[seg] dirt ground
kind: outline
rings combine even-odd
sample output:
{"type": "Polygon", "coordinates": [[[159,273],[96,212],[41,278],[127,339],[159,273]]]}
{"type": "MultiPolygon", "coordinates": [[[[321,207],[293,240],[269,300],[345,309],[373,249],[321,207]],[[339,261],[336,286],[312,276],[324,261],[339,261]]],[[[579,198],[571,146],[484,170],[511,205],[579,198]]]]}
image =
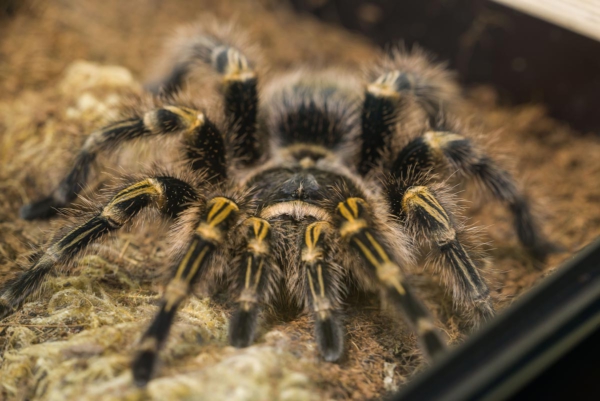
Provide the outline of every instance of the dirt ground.
{"type": "MultiPolygon", "coordinates": [[[[309,317],[302,316],[289,321],[274,313],[265,317],[255,345],[241,350],[227,346],[227,322],[230,310],[225,300],[193,297],[181,310],[155,378],[145,391],[133,387],[128,366],[136,341],[155,312],[162,286],[158,278],[167,263],[165,223],[157,229],[146,222],[92,248],[81,257],[71,274],[59,273],[49,279],[43,291],[18,312],[0,321],[0,400],[133,399],[263,400],[379,399],[399,387],[424,366],[413,335],[401,324],[395,324],[370,296],[348,300],[346,357],[337,365],[319,359],[309,317]]],[[[31,223],[18,219],[19,206],[50,191],[60,179],[86,134],[119,114],[119,104],[127,94],[137,92],[160,52],[162,40],[178,25],[204,18],[236,21],[262,49],[271,73],[304,65],[333,65],[359,71],[378,51],[363,38],[291,13],[277,0],[120,1],[116,0],[90,1],[62,0],[46,4],[31,0],[32,7],[20,7],[10,16],[0,14],[0,283],[27,264],[27,255],[44,243],[66,218],[31,223]]],[[[600,136],[572,131],[567,124],[547,118],[543,105],[499,106],[493,88],[481,87],[468,91],[463,114],[495,138],[494,153],[503,153],[542,218],[544,232],[568,251],[552,256],[544,268],[537,268],[518,244],[507,211],[499,204],[479,201],[466,203],[469,223],[483,227],[480,239],[489,258],[486,274],[496,306],[500,311],[600,233],[600,136]]],[[[454,343],[464,339],[464,323],[449,297],[429,275],[418,270],[412,279],[454,343]]],[[[113,175],[129,169],[141,171],[148,162],[137,163],[139,152],[132,149],[103,162],[104,170],[113,175]]],[[[96,183],[106,180],[107,174],[99,174],[96,183]]]]}

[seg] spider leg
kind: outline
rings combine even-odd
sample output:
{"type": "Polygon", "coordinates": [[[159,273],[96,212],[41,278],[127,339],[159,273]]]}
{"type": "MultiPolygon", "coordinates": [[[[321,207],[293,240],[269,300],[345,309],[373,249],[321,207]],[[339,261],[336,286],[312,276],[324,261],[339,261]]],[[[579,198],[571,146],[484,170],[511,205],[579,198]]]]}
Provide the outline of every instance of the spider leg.
{"type": "Polygon", "coordinates": [[[441,204],[433,189],[419,185],[411,186],[405,181],[391,178],[386,184],[386,188],[393,214],[401,218],[414,237],[420,237],[430,244],[439,254],[440,258],[438,262],[443,272],[442,278],[448,287],[452,289],[455,301],[474,311],[474,320],[476,324],[491,319],[495,314],[488,287],[478,271],[478,267],[459,239],[460,230],[453,222],[453,217],[448,207],[441,204]]]}
{"type": "Polygon", "coordinates": [[[133,378],[138,386],[143,387],[150,380],[159,350],[165,342],[173,322],[177,310],[180,305],[188,296],[191,286],[202,274],[215,250],[222,245],[229,230],[236,221],[239,210],[239,206],[233,200],[223,197],[214,197],[208,201],[206,209],[199,220],[187,249],[177,266],[175,273],[165,290],[159,311],[141,339],[138,352],[132,363],[133,378]]]}
{"type": "Polygon", "coordinates": [[[209,67],[222,77],[222,88],[225,104],[225,111],[228,121],[228,132],[233,133],[233,151],[235,158],[245,165],[255,164],[261,157],[264,151],[258,138],[257,125],[258,101],[257,76],[252,64],[242,52],[228,40],[207,32],[195,32],[190,35],[182,35],[175,46],[177,52],[171,56],[173,63],[168,73],[157,81],[148,85],[148,89],[154,93],[168,96],[178,91],[184,84],[187,77],[198,67],[209,67]]]}
{"type": "Polygon", "coordinates": [[[198,199],[198,195],[190,185],[176,178],[164,176],[158,176],[145,179],[127,187],[117,193],[100,212],[86,221],[78,225],[67,233],[54,239],[42,255],[34,262],[30,268],[6,283],[0,290],[0,318],[4,317],[10,313],[43,283],[45,276],[58,264],[64,265],[72,261],[75,256],[91,244],[107,234],[120,228],[132,219],[145,208],[150,207],[157,209],[163,214],[172,217],[177,216],[191,202],[198,199]]]}
{"type": "Polygon", "coordinates": [[[348,197],[343,201],[338,203],[336,210],[337,219],[337,228],[341,237],[356,251],[368,269],[367,273],[381,284],[384,295],[392,302],[393,306],[401,310],[409,323],[418,336],[425,352],[430,358],[435,358],[445,351],[446,345],[442,336],[436,328],[430,313],[416,296],[406,281],[402,272],[388,244],[380,230],[376,228],[368,210],[369,206],[364,199],[355,197],[348,197]]]}
{"type": "Polygon", "coordinates": [[[331,252],[329,245],[331,225],[324,221],[318,221],[306,227],[304,242],[302,250],[302,261],[305,268],[309,291],[307,295],[314,313],[315,323],[315,335],[320,353],[326,361],[332,362],[336,361],[341,357],[344,347],[344,331],[336,310],[339,303],[340,294],[339,279],[336,275],[336,271],[330,262],[331,252]]]}
{"type": "Polygon", "coordinates": [[[539,261],[544,261],[549,253],[557,249],[544,237],[525,197],[518,189],[514,180],[510,174],[499,166],[469,139],[457,133],[445,131],[428,131],[424,135],[413,140],[400,152],[392,166],[392,174],[398,177],[407,176],[415,169],[421,171],[440,166],[452,171],[456,171],[473,180],[493,196],[508,206],[514,217],[514,225],[520,241],[527,250],[539,261]]]}
{"type": "Polygon", "coordinates": [[[252,216],[243,223],[246,229],[246,245],[245,250],[240,260],[240,267],[237,277],[241,285],[241,291],[237,303],[237,308],[230,320],[229,333],[229,339],[231,344],[236,347],[245,347],[251,344],[254,339],[257,318],[260,304],[265,302],[265,296],[269,282],[269,272],[271,249],[271,226],[266,220],[252,216]]]}
{"type": "Polygon", "coordinates": [[[408,52],[401,49],[393,49],[388,55],[380,60],[379,65],[365,91],[362,110],[361,125],[361,138],[362,142],[358,170],[361,175],[366,175],[371,169],[379,164],[383,152],[389,145],[393,135],[398,130],[396,126],[400,119],[409,117],[409,110],[418,109],[422,112],[420,118],[433,122],[441,112],[451,108],[453,100],[459,97],[459,91],[450,74],[442,65],[432,63],[424,52],[418,49],[408,52]]]}
{"type": "Polygon", "coordinates": [[[109,151],[116,148],[123,143],[137,138],[158,135],[164,135],[181,132],[185,132],[186,152],[186,157],[192,160],[192,168],[197,169],[201,167],[208,169],[208,177],[214,180],[220,178],[226,174],[225,161],[225,152],[223,140],[216,126],[201,113],[185,107],[165,106],[165,107],[150,111],[139,117],[120,121],[100,129],[90,134],[76,157],[71,169],[51,194],[44,198],[26,205],[22,207],[20,213],[22,218],[29,220],[51,217],[56,214],[58,208],[64,207],[74,200],[87,181],[91,165],[99,153],[109,151]],[[200,152],[196,149],[209,148],[213,146],[215,152],[200,152]]]}

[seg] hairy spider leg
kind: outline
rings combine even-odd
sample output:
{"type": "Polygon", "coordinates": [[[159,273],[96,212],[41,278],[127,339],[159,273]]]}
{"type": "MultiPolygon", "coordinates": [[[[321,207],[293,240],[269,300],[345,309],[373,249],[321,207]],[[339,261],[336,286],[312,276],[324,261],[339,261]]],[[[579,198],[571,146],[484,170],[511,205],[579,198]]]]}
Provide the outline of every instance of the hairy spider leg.
{"type": "Polygon", "coordinates": [[[390,177],[386,183],[386,191],[391,207],[393,215],[398,216],[414,237],[419,237],[431,245],[439,254],[437,262],[443,274],[441,276],[445,285],[452,290],[455,302],[466,307],[469,312],[474,313],[473,320],[476,325],[493,317],[495,314],[488,287],[479,272],[479,267],[459,239],[460,230],[453,222],[453,217],[448,207],[442,205],[432,189],[426,186],[413,185],[415,180],[403,180],[390,177]]]}
{"type": "Polygon", "coordinates": [[[109,233],[117,230],[136,216],[139,212],[148,207],[155,208],[164,215],[171,217],[176,217],[192,202],[198,199],[198,195],[190,185],[176,178],[164,176],[148,178],[128,186],[117,193],[99,213],[71,230],[66,234],[55,239],[37,259],[30,268],[5,284],[0,291],[0,319],[9,314],[43,283],[45,277],[57,264],[65,265],[74,260],[77,255],[92,243],[109,233]]]}
{"type": "Polygon", "coordinates": [[[522,245],[539,261],[544,261],[549,253],[557,249],[544,237],[525,197],[518,189],[514,180],[510,174],[499,166],[470,140],[458,133],[443,130],[438,132],[432,130],[410,142],[399,154],[393,164],[391,171],[396,177],[407,176],[410,169],[426,170],[438,166],[448,169],[452,172],[456,171],[471,179],[497,199],[507,205],[513,214],[515,230],[522,245]]]}
{"type": "Polygon", "coordinates": [[[239,260],[239,267],[237,273],[238,287],[242,288],[237,301],[237,307],[230,320],[229,333],[229,342],[236,347],[247,347],[254,341],[257,319],[260,305],[265,302],[264,296],[269,284],[269,275],[273,273],[272,269],[273,263],[271,259],[272,254],[271,243],[271,226],[268,221],[257,217],[251,217],[243,223],[245,230],[245,249],[239,260]]]}
{"type": "Polygon", "coordinates": [[[373,224],[369,214],[367,202],[363,198],[347,197],[346,199],[338,203],[336,210],[337,220],[337,228],[342,239],[359,254],[370,275],[381,284],[383,294],[392,302],[393,306],[401,310],[420,340],[427,356],[431,358],[436,358],[446,350],[446,344],[441,334],[437,329],[429,312],[417,297],[406,281],[400,267],[393,257],[388,245],[373,224]]]}
{"type": "Polygon", "coordinates": [[[251,63],[241,51],[225,41],[207,33],[198,33],[187,37],[183,37],[177,53],[173,55],[172,65],[166,76],[148,85],[148,89],[154,93],[169,96],[180,90],[189,74],[200,66],[208,66],[222,76],[222,88],[224,99],[225,114],[228,121],[228,132],[233,133],[233,153],[236,159],[244,165],[251,165],[256,163],[262,156],[265,150],[261,145],[257,130],[258,99],[257,80],[257,75],[251,63]]]}
{"type": "Polygon", "coordinates": [[[344,350],[344,331],[339,317],[338,304],[341,290],[337,284],[340,280],[331,276],[341,273],[332,267],[333,256],[329,242],[331,238],[333,228],[329,222],[319,221],[310,224],[306,229],[301,257],[305,269],[308,286],[307,297],[314,314],[315,326],[315,335],[319,351],[326,361],[333,362],[339,360],[344,350]]]}
{"type": "Polygon", "coordinates": [[[186,138],[186,157],[192,160],[192,169],[204,168],[208,170],[207,178],[215,180],[219,179],[226,174],[225,161],[225,152],[222,138],[217,128],[205,115],[198,111],[184,107],[167,106],[150,111],[139,117],[120,121],[102,128],[90,134],[76,157],[71,169],[49,196],[21,207],[21,217],[28,220],[51,217],[56,214],[58,209],[69,205],[86,185],[92,163],[100,152],[105,152],[116,148],[123,143],[138,138],[159,135],[165,135],[183,132],[187,133],[186,138]],[[201,150],[212,145],[216,147],[216,151],[210,152],[197,152],[197,147],[201,150]]]}
{"type": "Polygon", "coordinates": [[[219,196],[209,200],[205,211],[198,222],[186,251],[178,264],[173,277],[167,285],[161,302],[159,311],[140,341],[138,352],[132,363],[132,369],[134,380],[139,387],[144,387],[151,378],[159,350],[163,346],[171,327],[177,310],[180,305],[188,296],[191,286],[202,274],[211,256],[217,248],[222,245],[230,228],[237,220],[239,207],[233,200],[219,196]]]}
{"type": "Polygon", "coordinates": [[[454,98],[458,97],[458,90],[448,72],[440,65],[431,64],[424,52],[415,50],[411,53],[401,51],[397,48],[379,62],[385,67],[376,78],[368,84],[364,96],[361,119],[361,137],[362,143],[358,167],[358,171],[361,175],[365,175],[380,162],[382,152],[388,147],[390,139],[396,131],[396,125],[409,103],[416,104],[424,113],[424,118],[431,122],[435,121],[441,113],[446,112],[454,98]]]}

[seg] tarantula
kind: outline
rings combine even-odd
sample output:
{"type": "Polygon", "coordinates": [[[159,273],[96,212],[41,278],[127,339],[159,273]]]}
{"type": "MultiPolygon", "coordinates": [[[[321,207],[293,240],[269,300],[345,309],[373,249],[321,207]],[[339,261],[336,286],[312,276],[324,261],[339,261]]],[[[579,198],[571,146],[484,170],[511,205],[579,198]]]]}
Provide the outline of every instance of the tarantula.
{"type": "Polygon", "coordinates": [[[224,279],[237,308],[230,319],[229,336],[232,345],[243,348],[253,342],[260,306],[282,303],[305,308],[314,314],[317,347],[326,361],[337,361],[343,353],[342,298],[349,285],[376,291],[393,307],[400,310],[421,341],[424,352],[432,358],[444,351],[446,345],[432,318],[404,277],[401,266],[413,263],[415,252],[426,245],[455,301],[479,323],[495,315],[488,288],[480,274],[480,260],[468,250],[443,178],[449,174],[471,180],[511,208],[519,240],[540,261],[551,249],[540,232],[525,199],[509,174],[479,148],[451,115],[459,96],[457,86],[443,66],[432,64],[421,51],[392,50],[380,60],[363,85],[359,79],[334,72],[300,71],[282,76],[259,92],[257,70],[244,51],[244,45],[226,30],[189,30],[173,43],[169,72],[148,87],[161,106],[103,127],[88,136],[67,175],[49,196],[21,208],[23,219],[48,218],[75,200],[87,181],[91,166],[98,154],[113,150],[129,140],[154,136],[181,135],[188,180],[158,173],[118,189],[99,212],[59,235],[33,261],[31,267],[4,284],[0,293],[0,319],[15,310],[33,293],[56,266],[71,263],[83,249],[133,220],[143,209],[153,209],[177,221],[174,231],[184,242],[174,261],[174,273],[166,288],[156,316],[141,339],[132,367],[135,382],[142,387],[150,380],[160,347],[164,344],[176,312],[196,282],[224,279]],[[220,75],[225,117],[221,125],[204,112],[180,104],[178,95],[190,77],[209,69],[220,75]]]}

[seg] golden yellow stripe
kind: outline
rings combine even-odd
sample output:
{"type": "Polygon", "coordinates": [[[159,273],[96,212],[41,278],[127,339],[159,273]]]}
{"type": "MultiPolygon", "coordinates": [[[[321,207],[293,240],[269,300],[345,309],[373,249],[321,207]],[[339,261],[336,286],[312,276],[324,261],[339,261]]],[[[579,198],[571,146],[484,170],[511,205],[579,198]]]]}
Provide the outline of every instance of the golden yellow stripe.
{"type": "MultiPolygon", "coordinates": [[[[454,250],[450,248],[450,253],[452,253],[455,260],[458,264],[460,269],[463,273],[463,274],[474,291],[479,292],[476,285],[473,281],[471,276],[468,271],[468,269],[464,262],[454,250]]],[[[458,246],[460,247],[467,259],[467,262],[473,266],[474,273],[478,275],[478,272],[468,255],[460,243],[458,246]]]]}
{"type": "Polygon", "coordinates": [[[444,209],[432,194],[428,191],[426,187],[415,187],[408,190],[403,199],[403,209],[407,212],[414,206],[420,207],[437,221],[448,229],[451,229],[450,224],[449,217],[444,209]],[[425,200],[428,200],[433,206],[432,206],[425,200]]]}
{"type": "Polygon", "coordinates": [[[189,262],[189,260],[198,244],[198,241],[194,239],[192,243],[190,245],[186,254],[180,263],[176,274],[175,279],[181,279],[181,277],[185,268],[189,262]]]}
{"type": "Polygon", "coordinates": [[[191,283],[192,278],[194,277],[200,266],[205,256],[208,251],[208,247],[209,246],[205,245],[200,254],[196,259],[193,264],[191,269],[188,275],[185,279],[188,284],[191,283]]]}
{"type": "Polygon", "coordinates": [[[436,209],[438,209],[439,213],[443,214],[446,220],[449,220],[449,216],[447,214],[445,210],[439,203],[432,193],[426,189],[425,189],[423,193],[422,192],[423,197],[428,199],[430,203],[434,205],[436,209]]]}
{"type": "Polygon", "coordinates": [[[130,126],[134,126],[139,123],[139,119],[136,119],[132,121],[125,121],[117,122],[106,127],[102,130],[103,133],[109,131],[119,128],[127,127],[130,126]]]}
{"type": "Polygon", "coordinates": [[[321,297],[325,297],[324,279],[323,278],[322,272],[322,268],[321,264],[318,264],[317,267],[317,271],[318,277],[321,293],[321,297]]]}
{"type": "Polygon", "coordinates": [[[252,261],[252,257],[250,255],[247,260],[247,269],[245,279],[245,287],[247,290],[250,286],[251,272],[252,261]]]}
{"type": "Polygon", "coordinates": [[[338,210],[339,210],[341,215],[348,221],[352,221],[355,219],[354,217],[343,202],[340,202],[338,206],[338,210]]]}
{"type": "Polygon", "coordinates": [[[357,245],[360,249],[363,254],[369,261],[374,267],[379,268],[381,267],[381,263],[380,263],[366,246],[357,238],[353,238],[353,240],[357,245]]]}
{"type": "Polygon", "coordinates": [[[207,217],[207,222],[210,226],[215,227],[227,218],[232,211],[238,211],[239,209],[237,205],[232,201],[226,198],[214,198],[212,204],[211,208],[207,217]],[[224,204],[226,206],[223,208],[224,204]]]}
{"type": "Polygon", "coordinates": [[[210,210],[209,211],[207,218],[208,221],[212,220],[214,216],[225,204],[230,203],[230,200],[226,198],[220,197],[214,197],[209,203],[210,210]]]}
{"type": "Polygon", "coordinates": [[[359,198],[348,198],[346,201],[349,206],[351,209],[355,218],[359,218],[359,214],[358,203],[362,203],[365,204],[363,200],[359,198]]]}
{"type": "Polygon", "coordinates": [[[259,264],[255,277],[254,291],[255,289],[255,292],[257,288],[260,280],[263,268],[264,262],[262,258],[261,257],[259,264]]]}
{"type": "Polygon", "coordinates": [[[384,263],[389,262],[389,258],[387,254],[383,248],[374,238],[368,230],[365,234],[370,243],[371,243],[379,255],[381,259],[384,263]]]}
{"type": "Polygon", "coordinates": [[[309,287],[311,291],[313,298],[313,302],[315,302],[316,304],[317,296],[314,286],[313,280],[311,274],[309,270],[307,270],[308,279],[309,283],[309,287]]]}
{"type": "Polygon", "coordinates": [[[305,233],[305,243],[306,247],[310,250],[312,250],[313,247],[312,232],[310,225],[306,230],[305,233]]]}
{"type": "MultiPolygon", "coordinates": [[[[65,249],[70,247],[76,244],[91,233],[91,232],[95,230],[102,225],[103,225],[103,223],[99,223],[94,226],[88,230],[81,234],[76,238],[71,241],[70,243],[58,251],[62,252],[65,249]]],[[[81,227],[81,226],[76,229],[71,232],[71,233],[75,231],[81,227]]],[[[70,235],[69,233],[67,236],[70,235]]]]}

